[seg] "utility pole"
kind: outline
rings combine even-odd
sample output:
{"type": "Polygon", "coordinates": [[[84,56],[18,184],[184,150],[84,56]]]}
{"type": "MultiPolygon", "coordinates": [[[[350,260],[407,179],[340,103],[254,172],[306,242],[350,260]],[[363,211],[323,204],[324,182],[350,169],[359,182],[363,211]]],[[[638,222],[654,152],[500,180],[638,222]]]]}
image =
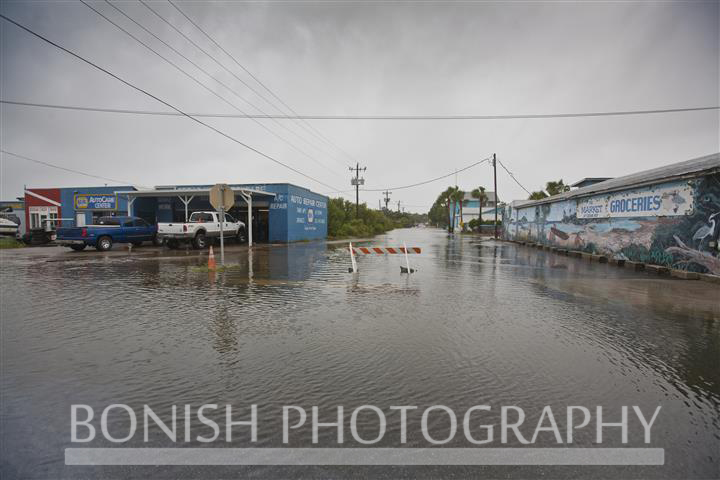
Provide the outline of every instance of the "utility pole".
{"type": "Polygon", "coordinates": [[[360,178],[359,174],[362,169],[363,173],[366,169],[366,167],[360,168],[358,163],[356,163],[356,168],[349,167],[350,171],[355,171],[355,177],[351,178],[351,185],[354,185],[356,188],[356,217],[360,216],[359,215],[359,186],[364,184],[364,178],[360,178]]]}
{"type": "Polygon", "coordinates": [[[494,217],[494,222],[495,220],[494,229],[494,237],[496,241],[498,237],[498,229],[497,225],[498,217],[497,213],[499,200],[497,189],[497,177],[496,172],[497,174],[496,163],[496,155],[494,152],[493,157],[493,163],[494,185],[495,204],[494,217]]]}
{"type": "Polygon", "coordinates": [[[387,191],[381,192],[384,194],[385,198],[384,197],[385,209],[387,210],[390,199],[391,198],[389,198],[392,192],[388,191],[390,190],[385,190],[387,191]]]}

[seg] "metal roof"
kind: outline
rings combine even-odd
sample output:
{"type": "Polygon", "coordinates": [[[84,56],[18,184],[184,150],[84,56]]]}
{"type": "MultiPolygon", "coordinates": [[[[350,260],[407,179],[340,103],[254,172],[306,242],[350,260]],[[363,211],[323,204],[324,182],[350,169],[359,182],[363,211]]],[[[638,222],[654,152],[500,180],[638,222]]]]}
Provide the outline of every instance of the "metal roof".
{"type": "Polygon", "coordinates": [[[604,181],[606,181],[612,179],[612,177],[586,177],[570,185],[570,187],[577,187],[583,184],[589,182],[594,183],[598,183],[604,181]]]}
{"type": "Polygon", "coordinates": [[[513,202],[517,208],[524,208],[529,206],[555,202],[574,198],[583,197],[635,187],[644,186],[688,178],[696,177],[703,174],[720,172],[720,152],[705,156],[628,175],[615,178],[557,195],[538,200],[530,200],[513,202]]]}
{"type": "MultiPolygon", "coordinates": [[[[205,195],[209,195],[210,188],[183,188],[179,189],[157,189],[143,190],[121,191],[115,191],[116,194],[140,197],[157,197],[180,196],[205,195]]],[[[249,193],[254,196],[263,196],[276,197],[275,193],[264,191],[242,188],[231,188],[235,192],[244,192],[249,193]]]]}

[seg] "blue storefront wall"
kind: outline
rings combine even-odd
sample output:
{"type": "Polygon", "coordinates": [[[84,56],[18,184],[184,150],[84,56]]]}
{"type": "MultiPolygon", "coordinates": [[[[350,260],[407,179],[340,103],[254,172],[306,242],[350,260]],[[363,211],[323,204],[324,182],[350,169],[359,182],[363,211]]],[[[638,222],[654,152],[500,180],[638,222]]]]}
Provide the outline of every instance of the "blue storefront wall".
{"type": "Polygon", "coordinates": [[[60,191],[62,218],[72,219],[72,221],[67,221],[60,222],[62,226],[75,226],[76,213],[81,212],[85,213],[85,224],[92,224],[93,212],[101,212],[110,215],[127,215],[127,197],[114,194],[118,191],[136,190],[131,186],[104,186],[102,187],[75,187],[61,188],[60,191]],[[115,199],[107,202],[101,202],[94,196],[101,197],[110,197],[115,199]],[[78,208],[77,198],[81,198],[79,205],[87,205],[86,208],[78,208]]]}
{"type": "Polygon", "coordinates": [[[510,240],[526,241],[611,256],[617,258],[702,272],[720,274],[720,254],[717,241],[720,228],[716,228],[720,219],[720,174],[714,173],[687,180],[672,181],[641,187],[632,187],[612,192],[576,198],[545,201],[506,209],[503,216],[505,234],[510,240]]]}
{"type": "MultiPolygon", "coordinates": [[[[229,184],[232,189],[243,188],[276,194],[275,197],[254,196],[253,208],[268,208],[268,242],[293,242],[327,238],[327,197],[295,185],[283,183],[269,183],[267,184],[229,184]]],[[[183,208],[170,189],[167,197],[151,198],[138,198],[133,205],[134,214],[145,217],[154,215],[155,222],[173,222],[173,211],[183,208]],[[154,214],[140,215],[140,205],[146,210],[154,210],[154,214]],[[155,203],[140,203],[141,201],[151,201],[155,203]]],[[[206,196],[194,199],[189,206],[189,211],[210,208],[206,196]]],[[[212,187],[212,185],[177,185],[177,189],[203,189],[212,187]]],[[[245,204],[240,195],[236,195],[236,204],[244,208],[245,204]]],[[[246,218],[238,217],[245,223],[246,218]]]]}
{"type": "Polygon", "coordinates": [[[323,239],[327,237],[327,207],[328,197],[316,193],[304,188],[290,184],[243,184],[234,186],[263,191],[276,194],[269,204],[269,242],[293,242],[306,240],[323,239]]]}

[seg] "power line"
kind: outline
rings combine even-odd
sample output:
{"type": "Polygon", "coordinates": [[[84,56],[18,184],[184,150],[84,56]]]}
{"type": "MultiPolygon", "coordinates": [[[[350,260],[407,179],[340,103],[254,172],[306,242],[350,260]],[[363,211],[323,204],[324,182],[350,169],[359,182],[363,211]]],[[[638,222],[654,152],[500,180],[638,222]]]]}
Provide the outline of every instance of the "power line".
{"type": "MultiPolygon", "coordinates": [[[[239,77],[211,54],[199,45],[178,28],[149,5],[144,0],[138,0],[141,4],[163,22],[171,28],[188,42],[241,83],[257,95],[272,107],[277,108],[245,81],[239,77]]],[[[344,166],[348,166],[345,163],[337,159],[330,153],[313,144],[306,139],[299,135],[294,131],[275,119],[267,117],[274,123],[292,134],[312,147],[326,154],[332,159],[340,163],[344,166]]],[[[264,111],[239,95],[237,92],[218,80],[214,76],[213,78],[232,91],[237,96],[247,103],[262,114],[266,115],[264,111]]],[[[111,4],[109,0],[104,0],[116,9],[118,8],[111,4]]]]}
{"type": "MultiPolygon", "coordinates": [[[[362,192],[384,192],[388,190],[397,190],[411,188],[431,183],[452,176],[476,166],[489,161],[492,157],[492,155],[481,160],[468,165],[458,170],[454,170],[453,172],[428,180],[412,184],[399,187],[389,187],[378,189],[361,189],[362,192]]],[[[333,190],[324,194],[345,193],[351,192],[355,190],[333,190]]]]}
{"type": "MultiPolygon", "coordinates": [[[[247,114],[241,109],[192,75],[164,56],[147,44],[98,10],[84,0],[79,1],[93,11],[99,16],[169,64],[209,92],[221,100],[233,109],[239,112],[246,118],[247,114]]],[[[220,80],[215,77],[202,67],[162,39],[107,0],[104,0],[108,5],[125,17],[168,48],[191,64],[206,75],[216,81],[241,100],[262,113],[262,111],[249,102],[230,87],[220,80]]],[[[324,168],[329,168],[280,135],[273,131],[256,119],[251,119],[258,125],[303,155],[317,163],[324,168]]]]}
{"type": "Polygon", "coordinates": [[[0,149],[0,152],[17,158],[32,162],[46,166],[73,173],[93,178],[126,185],[132,185],[144,187],[133,182],[129,182],[121,180],[91,174],[43,161],[35,159],[2,149],[0,149]]]}
{"type": "MultiPolygon", "coordinates": [[[[569,113],[553,114],[492,116],[488,115],[446,116],[433,115],[415,116],[395,116],[307,115],[269,115],[210,113],[191,113],[194,117],[213,118],[272,119],[287,120],[299,119],[314,120],[438,120],[492,120],[515,119],[564,118],[602,116],[616,116],[673,113],[716,110],[720,109],[720,107],[688,107],[690,108],[651,110],[605,112],[569,113]]],[[[4,100],[0,100],[0,103],[22,106],[110,113],[144,115],[169,116],[183,116],[175,112],[125,109],[37,103],[4,100]]]]}
{"type": "Polygon", "coordinates": [[[361,191],[370,192],[381,192],[387,190],[397,190],[411,188],[418,186],[424,185],[430,183],[452,176],[456,174],[464,171],[481,164],[490,160],[491,156],[484,159],[473,163],[461,169],[457,170],[445,175],[441,176],[428,180],[404,186],[383,188],[379,189],[364,189],[361,191]]]}
{"type": "MultiPolygon", "coordinates": [[[[171,0],[167,1],[207,38],[236,64],[276,99],[289,111],[295,115],[299,115],[292,108],[251,72],[231,54],[225,49],[198,24],[194,21],[181,9],[171,0]]],[[[351,160],[357,163],[360,163],[349,154],[333,142],[305,120],[301,119],[303,124],[307,125],[312,132],[316,133],[317,136],[323,140],[329,145],[335,148],[351,160]]],[[[271,103],[263,97],[262,97],[266,102],[271,103]]],[[[280,108],[276,107],[279,111],[283,112],[280,108]]],[[[260,94],[251,88],[256,94],[260,94]]]]}
{"type": "Polygon", "coordinates": [[[328,188],[333,188],[333,187],[284,163],[265,153],[243,142],[215,127],[193,116],[186,113],[182,110],[141,88],[74,52],[58,44],[25,26],[6,16],[0,12],[0,17],[43,41],[112,77],[129,87],[147,96],[168,107],[199,124],[215,132],[237,144],[285,168],[328,188]]]}
{"type": "Polygon", "coordinates": [[[531,192],[520,183],[515,177],[505,166],[500,160],[496,160],[502,167],[517,184],[524,190],[529,194],[531,195],[531,192]]]}

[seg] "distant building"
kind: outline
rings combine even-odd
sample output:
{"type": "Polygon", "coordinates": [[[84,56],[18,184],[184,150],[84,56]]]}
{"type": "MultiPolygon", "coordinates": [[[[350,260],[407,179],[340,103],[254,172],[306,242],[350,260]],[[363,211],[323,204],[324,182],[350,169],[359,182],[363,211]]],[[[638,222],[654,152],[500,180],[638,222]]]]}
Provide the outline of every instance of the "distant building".
{"type": "Polygon", "coordinates": [[[596,184],[602,182],[609,180],[612,180],[613,177],[586,177],[575,183],[569,186],[573,188],[581,188],[596,184]]]}
{"type": "MultiPolygon", "coordinates": [[[[461,210],[460,204],[456,205],[455,220],[455,227],[460,229],[463,225],[467,225],[472,219],[478,219],[480,211],[480,203],[478,199],[473,197],[471,192],[465,192],[461,210]]],[[[495,192],[485,191],[486,198],[483,202],[482,209],[482,215],[483,221],[494,219],[494,214],[498,199],[497,198],[495,192]]]]}

